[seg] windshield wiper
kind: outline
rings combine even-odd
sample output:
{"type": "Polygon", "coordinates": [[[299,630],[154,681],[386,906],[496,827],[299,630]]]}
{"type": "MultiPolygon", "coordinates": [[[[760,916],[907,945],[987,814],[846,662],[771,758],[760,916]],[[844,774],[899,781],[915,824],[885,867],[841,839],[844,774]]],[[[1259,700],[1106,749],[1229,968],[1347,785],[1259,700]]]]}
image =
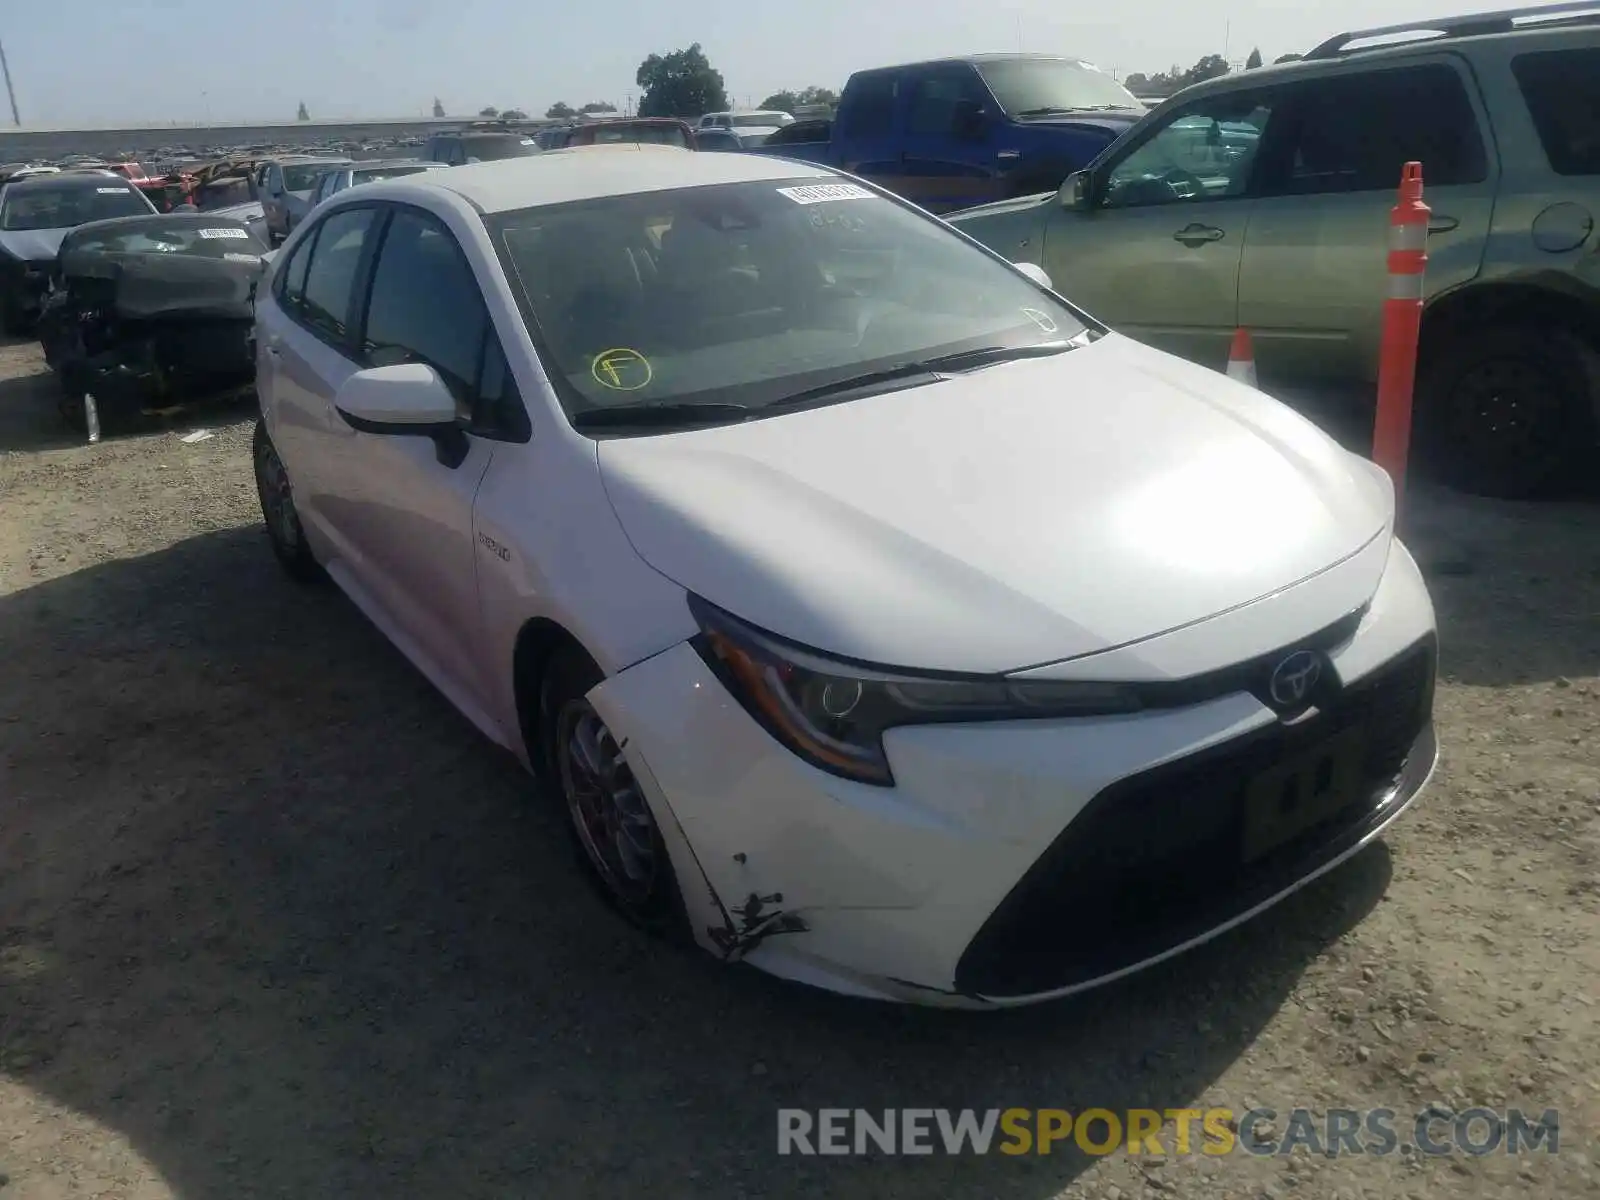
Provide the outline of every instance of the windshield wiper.
{"type": "Polygon", "coordinates": [[[659,402],[597,408],[575,414],[570,421],[576,430],[601,428],[683,426],[736,422],[746,418],[756,411],[748,406],[728,403],[700,403],[663,401],[659,402]]]}
{"type": "Polygon", "coordinates": [[[790,408],[819,399],[904,381],[921,380],[934,383],[942,374],[973,370],[1007,361],[1056,355],[1078,347],[1068,341],[1053,341],[1024,346],[991,346],[902,363],[825,384],[788,396],[772,405],[766,406],[767,410],[790,408]]]}
{"type": "Polygon", "coordinates": [[[1018,346],[991,346],[896,364],[886,368],[849,377],[799,392],[767,405],[750,406],[730,403],[703,403],[664,401],[590,409],[573,415],[571,421],[575,429],[689,426],[738,422],[799,407],[816,400],[895,383],[916,381],[935,382],[944,374],[974,370],[1007,361],[1050,356],[1078,348],[1085,343],[1077,338],[1018,346]]]}
{"type": "Polygon", "coordinates": [[[1110,104],[1090,104],[1066,107],[1060,106],[1044,106],[1018,111],[1012,115],[1018,117],[1029,117],[1091,112],[1116,111],[1135,111],[1126,105],[1110,104]]]}

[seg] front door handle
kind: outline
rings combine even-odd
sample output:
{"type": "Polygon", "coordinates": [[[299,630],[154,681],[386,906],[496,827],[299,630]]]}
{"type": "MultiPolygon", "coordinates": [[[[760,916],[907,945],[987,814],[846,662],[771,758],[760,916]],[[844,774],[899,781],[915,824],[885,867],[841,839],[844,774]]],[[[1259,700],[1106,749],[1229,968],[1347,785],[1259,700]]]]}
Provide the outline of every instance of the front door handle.
{"type": "Polygon", "coordinates": [[[1434,214],[1430,217],[1428,228],[1429,234],[1447,232],[1456,229],[1460,224],[1459,219],[1441,214],[1434,214]]]}
{"type": "Polygon", "coordinates": [[[1174,233],[1174,239],[1188,246],[1197,246],[1210,242],[1222,240],[1226,235],[1224,230],[1214,227],[1194,223],[1174,233]]]}

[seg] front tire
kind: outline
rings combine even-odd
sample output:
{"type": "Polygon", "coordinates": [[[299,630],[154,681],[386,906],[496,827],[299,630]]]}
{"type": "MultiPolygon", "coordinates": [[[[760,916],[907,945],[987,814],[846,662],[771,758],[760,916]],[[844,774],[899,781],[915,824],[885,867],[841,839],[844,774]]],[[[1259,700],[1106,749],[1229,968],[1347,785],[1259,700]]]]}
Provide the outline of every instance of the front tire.
{"type": "Polygon", "coordinates": [[[11,290],[7,289],[0,297],[0,333],[9,336],[22,336],[29,332],[28,325],[15,295],[11,290]]]}
{"type": "Polygon", "coordinates": [[[1465,492],[1501,499],[1524,499],[1547,493],[1572,480],[1584,458],[1595,451],[1594,404],[1600,389],[1600,359],[1593,348],[1562,327],[1526,325],[1462,331],[1442,346],[1420,381],[1417,419],[1419,452],[1440,481],[1465,492]]]}
{"type": "Polygon", "coordinates": [[[311,553],[295,506],[288,474],[268,434],[263,421],[258,420],[253,437],[253,456],[256,484],[269,539],[275,556],[288,575],[298,583],[316,582],[322,578],[322,571],[311,553]]]}
{"type": "Polygon", "coordinates": [[[579,859],[609,904],[634,924],[677,941],[687,935],[688,925],[679,889],[665,845],[650,805],[621,751],[619,741],[589,701],[586,694],[604,680],[601,671],[579,651],[567,648],[558,650],[546,672],[541,693],[540,731],[551,783],[559,790],[579,859]]]}

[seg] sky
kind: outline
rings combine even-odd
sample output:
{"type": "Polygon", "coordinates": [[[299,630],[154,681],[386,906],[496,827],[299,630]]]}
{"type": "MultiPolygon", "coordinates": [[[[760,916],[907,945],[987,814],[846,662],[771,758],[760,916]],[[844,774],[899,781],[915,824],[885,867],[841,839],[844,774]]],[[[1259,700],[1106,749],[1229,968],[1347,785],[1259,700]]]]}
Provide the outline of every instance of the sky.
{"type": "Polygon", "coordinates": [[[695,0],[680,4],[649,0],[552,3],[545,0],[264,0],[237,6],[206,0],[11,0],[0,5],[0,29],[24,126],[292,120],[301,100],[314,118],[398,117],[428,113],[437,95],[451,115],[472,114],[489,105],[541,115],[553,102],[636,101],[635,73],[642,58],[699,42],[726,82],[731,102],[742,106],[783,88],[840,87],[851,70],[944,55],[1022,49],[1080,57],[1117,74],[1160,71],[1216,52],[1241,61],[1256,46],[1269,62],[1282,52],[1301,51],[1339,31],[1497,7],[1478,0],[1233,0],[1212,8],[1186,0],[1133,0],[1071,5],[1055,0],[879,0],[870,7],[859,0],[695,0]]]}

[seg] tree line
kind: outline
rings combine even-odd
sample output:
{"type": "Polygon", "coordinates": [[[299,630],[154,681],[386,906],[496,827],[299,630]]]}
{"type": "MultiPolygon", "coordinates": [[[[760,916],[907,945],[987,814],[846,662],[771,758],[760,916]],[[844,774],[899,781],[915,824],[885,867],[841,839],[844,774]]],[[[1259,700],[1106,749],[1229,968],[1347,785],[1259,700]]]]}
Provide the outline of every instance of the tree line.
{"type": "MultiPolygon", "coordinates": [[[[1169,95],[1193,84],[1232,73],[1232,67],[1222,55],[1212,54],[1203,57],[1186,70],[1175,64],[1167,71],[1149,75],[1139,72],[1130,73],[1122,82],[1131,91],[1151,96],[1169,95]]],[[[1263,66],[1263,58],[1258,48],[1252,50],[1245,63],[1246,71],[1263,66]]],[[[1279,56],[1273,64],[1298,61],[1302,55],[1290,53],[1279,56]]]]}

